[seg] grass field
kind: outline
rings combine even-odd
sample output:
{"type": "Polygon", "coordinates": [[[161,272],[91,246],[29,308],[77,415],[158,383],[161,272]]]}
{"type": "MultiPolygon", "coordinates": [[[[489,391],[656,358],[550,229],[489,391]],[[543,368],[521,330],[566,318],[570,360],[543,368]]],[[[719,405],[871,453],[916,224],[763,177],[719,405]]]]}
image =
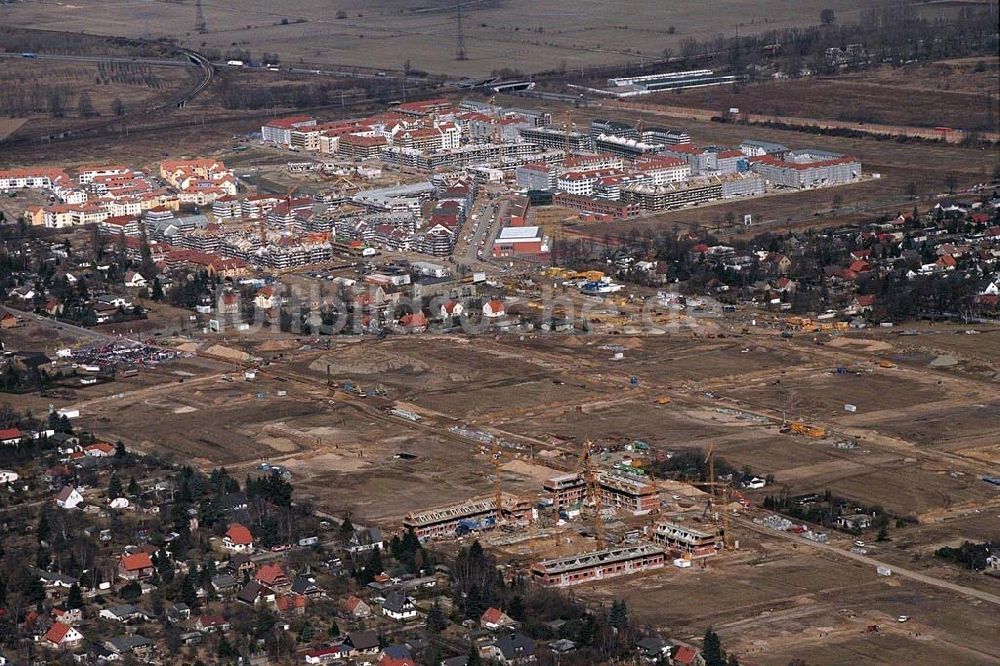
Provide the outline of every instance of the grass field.
{"type": "Polygon", "coordinates": [[[684,38],[710,39],[739,30],[743,34],[819,23],[820,9],[831,7],[842,21],[858,18],[860,9],[873,3],[856,0],[803,0],[799,2],[725,0],[709,4],[695,0],[629,3],[627,12],[617,3],[584,0],[567,5],[516,0],[468,0],[463,3],[463,24],[468,61],[455,62],[455,3],[447,0],[378,0],[371,2],[360,0],[295,0],[278,5],[260,0],[204,2],[207,33],[196,34],[194,1],[170,2],[77,0],[73,3],[33,2],[5,6],[5,20],[16,26],[130,36],[177,37],[185,47],[245,48],[257,55],[264,51],[279,54],[284,61],[400,69],[408,58],[413,68],[450,75],[481,75],[503,68],[532,71],[659,58],[666,47],[676,51],[684,38]],[[723,26],[720,15],[741,18],[723,26]]]}

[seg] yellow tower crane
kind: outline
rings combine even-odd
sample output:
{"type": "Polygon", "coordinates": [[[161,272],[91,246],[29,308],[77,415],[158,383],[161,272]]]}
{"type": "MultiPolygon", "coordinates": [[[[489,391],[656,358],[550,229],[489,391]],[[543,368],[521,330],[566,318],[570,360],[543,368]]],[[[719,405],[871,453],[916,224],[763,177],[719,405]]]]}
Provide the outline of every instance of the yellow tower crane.
{"type": "Polygon", "coordinates": [[[732,537],[729,525],[729,508],[728,487],[724,484],[717,482],[715,472],[714,443],[709,445],[706,460],[708,467],[709,504],[713,514],[713,519],[721,533],[723,540],[723,548],[729,551],[732,547],[732,537]]]}
{"type": "Polygon", "coordinates": [[[584,476],[587,486],[587,499],[594,510],[594,527],[597,550],[603,549],[605,544],[602,510],[602,500],[597,476],[593,467],[591,454],[592,444],[588,439],[584,445],[583,460],[584,476]]]}
{"type": "Polygon", "coordinates": [[[496,521],[497,528],[505,523],[502,504],[501,465],[502,453],[495,443],[492,449],[492,462],[494,470],[494,494],[496,521]]]}

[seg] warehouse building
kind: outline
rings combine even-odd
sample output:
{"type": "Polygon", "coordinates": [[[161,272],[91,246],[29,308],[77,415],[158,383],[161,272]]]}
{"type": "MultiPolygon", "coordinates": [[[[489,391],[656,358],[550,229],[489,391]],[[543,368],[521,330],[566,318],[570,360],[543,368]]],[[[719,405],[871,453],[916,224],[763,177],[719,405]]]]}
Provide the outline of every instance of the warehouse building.
{"type": "Polygon", "coordinates": [[[549,587],[564,587],[663,568],[666,561],[666,551],[662,546],[651,544],[641,544],[613,548],[572,556],[543,561],[533,565],[531,570],[532,578],[536,583],[549,587]]]}
{"type": "Polygon", "coordinates": [[[493,257],[531,256],[536,257],[546,255],[550,252],[548,239],[543,236],[541,228],[537,226],[512,226],[502,228],[493,245],[493,257]]]}

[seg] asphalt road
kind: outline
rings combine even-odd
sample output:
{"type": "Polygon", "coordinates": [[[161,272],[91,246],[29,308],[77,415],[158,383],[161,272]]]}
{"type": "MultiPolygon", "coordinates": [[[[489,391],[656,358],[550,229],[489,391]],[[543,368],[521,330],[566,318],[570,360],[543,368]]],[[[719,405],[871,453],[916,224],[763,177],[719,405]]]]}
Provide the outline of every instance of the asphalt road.
{"type": "Polygon", "coordinates": [[[85,339],[97,342],[111,341],[116,339],[114,337],[101,332],[61,322],[58,322],[48,317],[36,314],[35,313],[11,308],[7,306],[0,306],[0,309],[11,313],[20,318],[29,320],[44,325],[69,331],[85,339]]]}
{"type": "Polygon", "coordinates": [[[791,533],[767,529],[745,519],[733,519],[742,527],[758,533],[791,541],[799,545],[821,550],[844,558],[852,560],[874,567],[883,566],[891,570],[891,575],[909,579],[927,585],[954,592],[1000,606],[1000,596],[977,589],[957,584],[895,565],[880,561],[868,556],[852,552],[833,545],[816,542],[791,533]]]}

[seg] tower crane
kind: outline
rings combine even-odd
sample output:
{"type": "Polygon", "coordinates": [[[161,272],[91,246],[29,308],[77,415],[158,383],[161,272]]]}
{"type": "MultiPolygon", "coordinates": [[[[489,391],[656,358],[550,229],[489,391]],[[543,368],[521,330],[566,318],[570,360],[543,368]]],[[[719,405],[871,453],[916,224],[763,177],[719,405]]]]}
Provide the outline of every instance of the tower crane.
{"type": "Polygon", "coordinates": [[[496,524],[498,528],[505,523],[505,519],[502,506],[502,498],[501,469],[502,453],[495,442],[492,448],[492,463],[494,470],[494,493],[496,524]]]}
{"type": "Polygon", "coordinates": [[[592,444],[588,439],[584,444],[585,448],[582,460],[585,480],[587,487],[587,495],[586,499],[594,509],[594,526],[597,549],[602,550],[605,544],[602,510],[602,500],[597,476],[593,467],[591,454],[592,444]]]}
{"type": "Polygon", "coordinates": [[[721,528],[724,550],[732,549],[732,536],[729,527],[728,497],[729,493],[727,485],[717,482],[715,472],[714,443],[709,445],[706,460],[708,467],[709,500],[705,511],[714,512],[713,519],[717,526],[717,529],[721,528]]]}

